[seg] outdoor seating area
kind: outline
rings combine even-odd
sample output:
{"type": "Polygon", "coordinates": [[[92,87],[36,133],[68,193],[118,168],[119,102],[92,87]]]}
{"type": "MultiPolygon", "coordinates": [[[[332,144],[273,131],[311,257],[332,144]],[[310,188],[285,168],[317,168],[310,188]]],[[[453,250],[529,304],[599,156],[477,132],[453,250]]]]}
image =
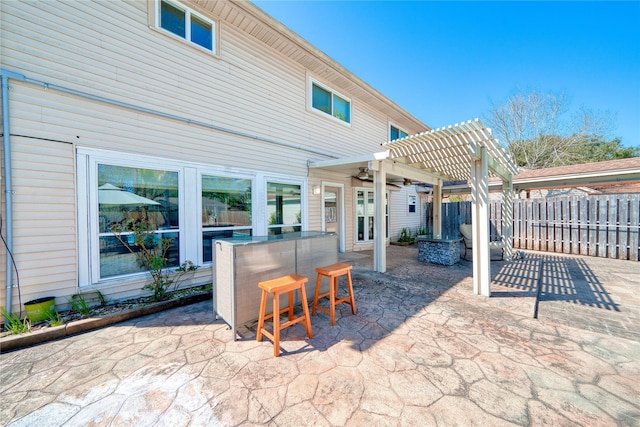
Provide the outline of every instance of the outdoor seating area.
{"type": "MultiPolygon", "coordinates": [[[[468,261],[467,252],[470,255],[473,248],[473,243],[472,224],[462,224],[459,226],[460,234],[462,235],[464,244],[464,253],[463,258],[468,261]]],[[[490,251],[500,250],[501,255],[500,260],[504,260],[504,255],[505,243],[502,238],[499,240],[489,241],[489,247],[490,251]]]]}
{"type": "Polygon", "coordinates": [[[336,306],[335,327],[323,311],[313,318],[313,338],[299,325],[282,331],[280,358],[274,358],[272,346],[256,341],[256,322],[239,327],[240,339],[234,340],[225,321],[213,319],[211,300],[128,321],[91,332],[0,355],[0,381],[3,398],[0,425],[22,425],[151,424],[174,424],[178,419],[193,425],[271,424],[276,425],[633,425],[640,416],[640,320],[640,275],[631,261],[527,252],[522,260],[492,263],[492,298],[480,298],[472,292],[471,263],[464,260],[451,267],[418,262],[416,247],[388,247],[388,273],[374,273],[371,252],[341,254],[340,262],[349,263],[359,310],[355,316],[347,303],[336,306]],[[544,297],[539,302],[538,319],[534,318],[538,285],[544,297]]]}

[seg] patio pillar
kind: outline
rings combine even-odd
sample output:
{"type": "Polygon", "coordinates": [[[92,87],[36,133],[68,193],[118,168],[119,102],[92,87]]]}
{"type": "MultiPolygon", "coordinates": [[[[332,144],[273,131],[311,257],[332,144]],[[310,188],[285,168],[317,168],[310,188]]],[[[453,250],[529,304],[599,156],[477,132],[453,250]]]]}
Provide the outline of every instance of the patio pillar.
{"type": "Polygon", "coordinates": [[[382,273],[386,272],[386,214],[385,209],[386,203],[386,163],[382,161],[377,163],[377,168],[374,168],[374,202],[375,206],[374,211],[374,270],[382,273]]]}
{"type": "Polygon", "coordinates": [[[505,260],[513,260],[513,200],[514,196],[513,189],[513,182],[511,178],[507,181],[503,181],[502,192],[503,190],[503,216],[502,233],[506,244],[504,250],[505,260]]]}
{"type": "Polygon", "coordinates": [[[438,184],[433,186],[433,235],[437,236],[442,234],[442,220],[441,216],[442,208],[442,181],[438,179],[438,184]]]}
{"type": "Polygon", "coordinates": [[[476,295],[490,296],[490,260],[489,237],[489,209],[488,198],[489,194],[488,175],[488,159],[486,147],[478,146],[477,157],[472,158],[471,173],[472,194],[473,250],[473,288],[476,295]]]}

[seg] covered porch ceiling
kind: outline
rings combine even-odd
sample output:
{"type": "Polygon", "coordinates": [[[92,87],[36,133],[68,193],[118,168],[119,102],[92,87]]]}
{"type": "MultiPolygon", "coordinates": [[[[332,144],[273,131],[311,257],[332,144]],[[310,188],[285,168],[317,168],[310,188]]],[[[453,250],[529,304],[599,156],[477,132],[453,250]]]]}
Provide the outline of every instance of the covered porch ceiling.
{"type": "Polygon", "coordinates": [[[481,146],[487,152],[489,177],[499,177],[506,181],[519,171],[517,167],[492,135],[491,130],[485,127],[480,120],[476,120],[424,132],[382,144],[383,151],[355,156],[309,163],[309,169],[318,168],[332,171],[345,175],[357,176],[362,168],[372,171],[377,170],[376,162],[386,162],[388,166],[386,172],[387,183],[410,178],[415,183],[439,185],[447,181],[470,180],[472,161],[481,157],[481,146]]]}

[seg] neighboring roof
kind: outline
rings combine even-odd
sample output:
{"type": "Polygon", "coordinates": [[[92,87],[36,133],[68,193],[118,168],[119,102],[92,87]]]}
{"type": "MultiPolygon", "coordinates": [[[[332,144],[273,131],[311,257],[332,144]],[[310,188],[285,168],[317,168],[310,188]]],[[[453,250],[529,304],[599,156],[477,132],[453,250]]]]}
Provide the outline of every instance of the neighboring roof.
{"type": "MultiPolygon", "coordinates": [[[[614,185],[622,192],[637,192],[635,185],[640,182],[640,157],[557,167],[522,171],[513,177],[513,185],[515,190],[581,187],[589,187],[604,192],[611,192],[614,185]]],[[[470,187],[468,183],[458,185],[444,186],[443,191],[450,193],[461,193],[468,192],[470,187]]],[[[491,179],[490,186],[492,190],[499,190],[502,184],[497,180],[491,179]]]]}
{"type": "Polygon", "coordinates": [[[593,187],[598,184],[603,185],[609,185],[640,181],[640,157],[631,158],[558,167],[523,171],[513,178],[514,189],[553,188],[584,186],[593,187]]]}
{"type": "Polygon", "coordinates": [[[618,173],[626,170],[633,171],[640,170],[640,157],[589,163],[532,170],[522,170],[514,178],[514,180],[527,180],[543,178],[568,176],[577,175],[589,175],[616,172],[618,173]]]}
{"type": "Polygon", "coordinates": [[[258,7],[250,2],[243,0],[226,0],[222,1],[200,0],[189,0],[192,4],[197,5],[200,10],[208,11],[215,16],[224,19],[226,24],[234,26],[255,38],[284,56],[298,63],[308,70],[317,78],[350,96],[358,99],[374,107],[388,116],[399,124],[414,130],[431,129],[412,115],[334,60],[258,7]]]}
{"type": "Polygon", "coordinates": [[[509,176],[518,173],[518,168],[498,142],[492,135],[491,130],[485,127],[480,120],[470,121],[409,136],[386,143],[382,146],[390,151],[390,159],[400,160],[409,165],[420,168],[426,171],[438,174],[449,180],[463,180],[471,178],[471,166],[473,158],[480,156],[480,147],[485,147],[490,160],[489,165],[489,176],[509,176]]]}

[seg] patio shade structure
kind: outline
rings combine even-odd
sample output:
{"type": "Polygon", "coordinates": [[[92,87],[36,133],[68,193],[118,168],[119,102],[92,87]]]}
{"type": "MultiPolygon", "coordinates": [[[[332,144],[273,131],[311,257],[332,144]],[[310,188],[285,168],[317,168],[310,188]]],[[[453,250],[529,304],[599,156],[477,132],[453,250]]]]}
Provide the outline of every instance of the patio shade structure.
{"type": "Polygon", "coordinates": [[[386,151],[367,155],[310,163],[309,168],[321,168],[343,172],[349,168],[354,169],[353,175],[361,167],[366,167],[374,172],[375,212],[374,269],[380,272],[386,271],[386,259],[384,223],[384,193],[387,180],[406,179],[433,185],[434,209],[434,234],[441,234],[441,223],[442,183],[448,181],[469,180],[471,184],[473,235],[473,273],[474,293],[490,297],[489,215],[489,177],[498,177],[503,181],[504,205],[504,225],[503,232],[506,241],[505,258],[512,258],[511,227],[513,191],[512,176],[518,172],[516,165],[480,120],[470,121],[409,136],[382,144],[386,151]]]}
{"type": "Polygon", "coordinates": [[[159,205],[161,204],[155,201],[124,190],[110,183],[106,183],[98,187],[98,198],[99,204],[104,205],[159,205]]]}

